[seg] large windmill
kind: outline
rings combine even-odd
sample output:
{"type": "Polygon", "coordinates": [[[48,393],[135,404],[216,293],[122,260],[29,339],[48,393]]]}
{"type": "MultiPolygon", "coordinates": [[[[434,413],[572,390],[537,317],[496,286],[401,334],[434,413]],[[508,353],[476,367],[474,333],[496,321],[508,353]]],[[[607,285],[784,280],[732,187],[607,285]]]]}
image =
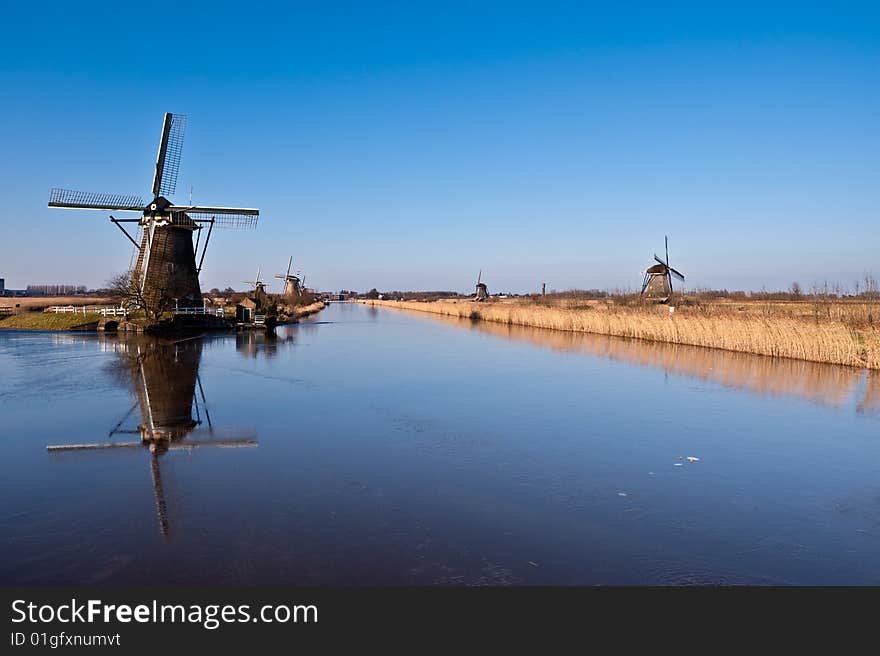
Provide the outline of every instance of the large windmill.
{"type": "Polygon", "coordinates": [[[479,302],[484,301],[489,298],[488,290],[487,289],[487,285],[481,281],[481,269],[478,274],[478,278],[476,282],[475,290],[475,298],[472,300],[479,302]]]}
{"type": "Polygon", "coordinates": [[[255,228],[259,215],[259,209],[181,205],[176,205],[167,198],[175,193],[186,120],[184,115],[165,113],[152,186],[152,201],[146,205],[140,196],[83,192],[54,188],[50,192],[48,207],[116,211],[142,212],[141,218],[118,219],[110,217],[137,249],[137,258],[132,275],[132,290],[143,303],[155,307],[172,297],[201,305],[201,293],[198,279],[213,228],[255,228]],[[137,222],[143,233],[138,243],[121,224],[137,222]],[[206,227],[207,233],[196,265],[202,230],[206,227]],[[198,233],[194,246],[193,231],[198,233]]]}
{"type": "Polygon", "coordinates": [[[283,279],[284,283],[282,294],[283,297],[297,297],[304,281],[301,283],[300,278],[296,275],[291,275],[292,261],[292,256],[290,256],[286,274],[276,274],[275,278],[283,279]]]}
{"type": "Polygon", "coordinates": [[[672,277],[684,282],[685,278],[683,274],[671,267],[669,262],[668,235],[665,239],[665,261],[661,259],[655,254],[654,259],[658,263],[646,269],[641,292],[642,296],[664,303],[668,301],[673,292],[672,277]]]}

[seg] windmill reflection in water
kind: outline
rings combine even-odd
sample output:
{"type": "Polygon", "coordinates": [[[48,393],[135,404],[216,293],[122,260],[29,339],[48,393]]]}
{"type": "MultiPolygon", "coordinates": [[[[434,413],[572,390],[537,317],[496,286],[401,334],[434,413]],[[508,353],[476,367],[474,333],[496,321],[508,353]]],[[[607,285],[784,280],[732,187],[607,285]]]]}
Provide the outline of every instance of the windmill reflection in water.
{"type": "Polygon", "coordinates": [[[166,537],[169,532],[168,510],[161,477],[160,457],[170,450],[192,450],[209,446],[225,448],[256,447],[257,442],[253,431],[231,433],[214,428],[198,371],[204,341],[202,336],[171,341],[138,338],[107,342],[121,357],[121,365],[113,368],[132,386],[136,401],[110,431],[104,442],[46,446],[49,452],[82,451],[105,451],[146,447],[150,454],[150,468],[160,531],[166,537]],[[140,408],[140,422],[132,429],[131,415],[140,408]],[[137,441],[116,441],[114,437],[140,435],[137,441]]]}

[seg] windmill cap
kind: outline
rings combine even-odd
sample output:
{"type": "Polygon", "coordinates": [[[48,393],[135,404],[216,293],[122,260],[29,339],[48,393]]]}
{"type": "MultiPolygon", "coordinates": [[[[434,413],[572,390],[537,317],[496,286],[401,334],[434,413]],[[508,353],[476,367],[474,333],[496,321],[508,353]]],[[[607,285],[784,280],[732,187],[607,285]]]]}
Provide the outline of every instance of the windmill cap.
{"type": "Polygon", "coordinates": [[[150,211],[162,211],[173,204],[168,200],[168,199],[162,196],[157,196],[150,205],[149,208],[150,211]]]}

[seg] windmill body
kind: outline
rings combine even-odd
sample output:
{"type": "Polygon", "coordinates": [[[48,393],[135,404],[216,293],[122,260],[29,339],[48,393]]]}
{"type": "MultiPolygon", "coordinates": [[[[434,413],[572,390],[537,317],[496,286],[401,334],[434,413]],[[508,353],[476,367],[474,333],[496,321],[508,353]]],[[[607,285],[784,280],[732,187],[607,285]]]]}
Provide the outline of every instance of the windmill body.
{"type": "Polygon", "coordinates": [[[294,297],[298,296],[301,288],[300,282],[298,276],[289,276],[285,281],[283,295],[286,297],[294,297]]]}
{"type": "MultiPolygon", "coordinates": [[[[199,226],[184,213],[179,213],[175,216],[160,214],[156,217],[145,217],[140,224],[143,228],[140,246],[132,278],[133,284],[138,285],[146,303],[154,307],[168,297],[178,299],[181,306],[201,305],[201,292],[198,278],[199,274],[193,242],[193,233],[199,226]]],[[[159,202],[166,200],[160,197],[159,202]]]]}
{"type": "Polygon", "coordinates": [[[656,263],[647,269],[644,276],[641,294],[645,298],[662,303],[668,302],[673,293],[673,277],[684,283],[685,276],[669,265],[668,237],[665,237],[666,257],[665,262],[655,254],[654,259],[656,263]]]}
{"type": "Polygon", "coordinates": [[[642,295],[651,299],[664,300],[668,300],[672,293],[672,287],[668,270],[664,264],[658,264],[648,268],[645,273],[645,279],[643,283],[642,295]]]}
{"type": "Polygon", "coordinates": [[[259,209],[199,206],[193,204],[178,206],[168,199],[175,191],[186,120],[184,115],[165,113],[152,187],[152,201],[146,205],[139,196],[82,192],[53,188],[50,193],[49,207],[142,213],[140,218],[110,218],[135,246],[138,252],[134,269],[131,273],[132,297],[140,304],[155,308],[173,299],[180,305],[201,305],[201,292],[198,278],[213,228],[255,228],[259,215],[259,209]],[[139,240],[134,239],[123,226],[134,222],[143,231],[139,240]],[[197,234],[194,245],[193,233],[197,234]]]}
{"type": "Polygon", "coordinates": [[[285,280],[283,296],[288,297],[294,297],[298,296],[302,287],[301,286],[299,278],[295,275],[291,275],[285,280]]]}

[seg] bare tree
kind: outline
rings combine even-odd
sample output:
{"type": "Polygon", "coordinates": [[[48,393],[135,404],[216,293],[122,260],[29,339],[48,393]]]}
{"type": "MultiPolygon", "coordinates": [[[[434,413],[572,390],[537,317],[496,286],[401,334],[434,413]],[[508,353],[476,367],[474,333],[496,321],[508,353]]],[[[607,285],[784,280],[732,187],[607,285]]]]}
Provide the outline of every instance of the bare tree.
{"type": "Polygon", "coordinates": [[[876,278],[872,274],[868,273],[864,276],[865,288],[864,294],[868,298],[877,298],[880,294],[880,287],[876,278]]]}
{"type": "Polygon", "coordinates": [[[110,291],[121,299],[121,303],[140,308],[151,326],[158,325],[163,314],[173,310],[177,301],[186,293],[188,277],[181,275],[174,275],[162,278],[166,281],[166,286],[156,289],[152,289],[150,294],[145,294],[141,288],[134,279],[131,270],[116,275],[109,280],[107,284],[110,291]]]}

